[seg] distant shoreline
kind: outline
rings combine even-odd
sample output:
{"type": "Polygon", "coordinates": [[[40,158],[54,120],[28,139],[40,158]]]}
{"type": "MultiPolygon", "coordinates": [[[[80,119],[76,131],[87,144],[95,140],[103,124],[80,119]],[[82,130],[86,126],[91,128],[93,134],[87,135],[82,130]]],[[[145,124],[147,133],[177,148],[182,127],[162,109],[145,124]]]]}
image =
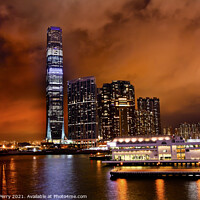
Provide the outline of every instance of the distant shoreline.
{"type": "Polygon", "coordinates": [[[2,156],[19,155],[62,155],[79,154],[96,154],[97,152],[104,153],[102,152],[106,153],[110,153],[110,151],[106,150],[66,150],[60,149],[58,150],[53,150],[37,152],[31,152],[25,151],[21,152],[17,151],[4,152],[0,153],[0,157],[2,156]]]}

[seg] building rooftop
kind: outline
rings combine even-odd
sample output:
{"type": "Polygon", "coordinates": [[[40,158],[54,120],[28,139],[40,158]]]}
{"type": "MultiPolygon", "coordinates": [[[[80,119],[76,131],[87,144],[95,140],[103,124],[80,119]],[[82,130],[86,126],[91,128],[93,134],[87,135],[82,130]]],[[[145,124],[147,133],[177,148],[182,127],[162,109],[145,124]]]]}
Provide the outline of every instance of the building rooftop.
{"type": "Polygon", "coordinates": [[[79,81],[84,81],[88,79],[95,79],[95,77],[93,76],[89,76],[85,77],[82,77],[75,79],[67,81],[69,83],[73,83],[79,81]]]}
{"type": "Polygon", "coordinates": [[[51,26],[47,29],[56,30],[62,31],[63,30],[59,27],[51,26]]]}

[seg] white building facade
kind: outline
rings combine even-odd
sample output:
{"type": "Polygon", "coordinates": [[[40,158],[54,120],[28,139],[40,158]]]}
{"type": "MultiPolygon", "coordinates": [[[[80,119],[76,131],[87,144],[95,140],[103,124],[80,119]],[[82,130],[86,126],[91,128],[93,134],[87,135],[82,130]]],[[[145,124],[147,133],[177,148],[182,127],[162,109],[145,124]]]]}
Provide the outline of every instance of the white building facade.
{"type": "Polygon", "coordinates": [[[136,137],[116,138],[107,144],[112,151],[112,161],[116,161],[121,162],[125,161],[129,162],[146,161],[179,161],[196,160],[194,161],[200,160],[200,140],[198,139],[195,140],[191,139],[186,141],[181,137],[175,137],[175,138],[167,136],[159,136],[153,137],[136,137]]]}

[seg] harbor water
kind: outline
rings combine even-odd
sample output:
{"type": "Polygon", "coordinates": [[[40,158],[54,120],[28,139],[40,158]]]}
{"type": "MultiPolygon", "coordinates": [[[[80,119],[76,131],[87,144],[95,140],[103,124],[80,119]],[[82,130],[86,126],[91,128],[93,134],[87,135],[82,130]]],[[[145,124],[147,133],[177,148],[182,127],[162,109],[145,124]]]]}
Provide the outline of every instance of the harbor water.
{"type": "Polygon", "coordinates": [[[60,195],[85,195],[83,199],[106,200],[153,200],[184,200],[189,199],[193,200],[200,199],[200,180],[177,179],[179,178],[171,179],[152,178],[122,179],[110,180],[110,172],[113,168],[101,163],[101,161],[91,160],[89,159],[89,155],[79,155],[42,155],[34,156],[30,155],[20,156],[6,156],[0,158],[1,167],[4,166],[1,172],[1,193],[9,195],[18,195],[20,200],[20,194],[23,199],[29,199],[27,195],[44,195],[37,198],[38,199],[46,199],[43,197],[50,195],[48,199],[66,199],[67,196],[58,196],[60,195]]]}

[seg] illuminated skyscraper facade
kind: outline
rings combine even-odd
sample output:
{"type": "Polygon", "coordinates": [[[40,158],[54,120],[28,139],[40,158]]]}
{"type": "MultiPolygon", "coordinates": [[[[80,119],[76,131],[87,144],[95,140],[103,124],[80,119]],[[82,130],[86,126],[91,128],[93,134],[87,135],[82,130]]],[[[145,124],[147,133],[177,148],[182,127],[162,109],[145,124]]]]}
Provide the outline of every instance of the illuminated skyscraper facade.
{"type": "Polygon", "coordinates": [[[68,138],[71,139],[96,139],[98,136],[97,131],[98,133],[97,122],[97,94],[96,81],[95,77],[91,76],[92,77],[87,77],[79,78],[74,80],[68,81],[67,85],[68,85],[67,91],[68,95],[68,138]]]}
{"type": "Polygon", "coordinates": [[[103,87],[98,90],[98,104],[99,130],[99,134],[101,138],[107,140],[112,139],[119,136],[130,136],[135,134],[135,121],[134,117],[135,105],[135,96],[133,84],[132,86],[129,81],[121,81],[117,80],[110,83],[103,84],[103,87]]]}
{"type": "Polygon", "coordinates": [[[141,97],[137,99],[138,110],[136,114],[137,115],[136,120],[137,118],[137,125],[136,130],[137,128],[137,134],[146,134],[157,135],[161,134],[161,130],[160,113],[160,104],[159,99],[155,97],[153,98],[148,98],[150,97],[144,98],[141,97]]]}
{"type": "Polygon", "coordinates": [[[136,131],[136,135],[154,135],[155,133],[154,121],[153,112],[145,110],[136,110],[135,113],[136,131]]]}
{"type": "Polygon", "coordinates": [[[46,140],[51,141],[60,141],[64,140],[65,136],[64,129],[64,123],[63,100],[63,61],[62,38],[62,29],[58,27],[49,27],[47,31],[47,49],[46,53],[47,63],[46,87],[46,104],[47,108],[46,119],[47,126],[46,127],[46,140]]]}

